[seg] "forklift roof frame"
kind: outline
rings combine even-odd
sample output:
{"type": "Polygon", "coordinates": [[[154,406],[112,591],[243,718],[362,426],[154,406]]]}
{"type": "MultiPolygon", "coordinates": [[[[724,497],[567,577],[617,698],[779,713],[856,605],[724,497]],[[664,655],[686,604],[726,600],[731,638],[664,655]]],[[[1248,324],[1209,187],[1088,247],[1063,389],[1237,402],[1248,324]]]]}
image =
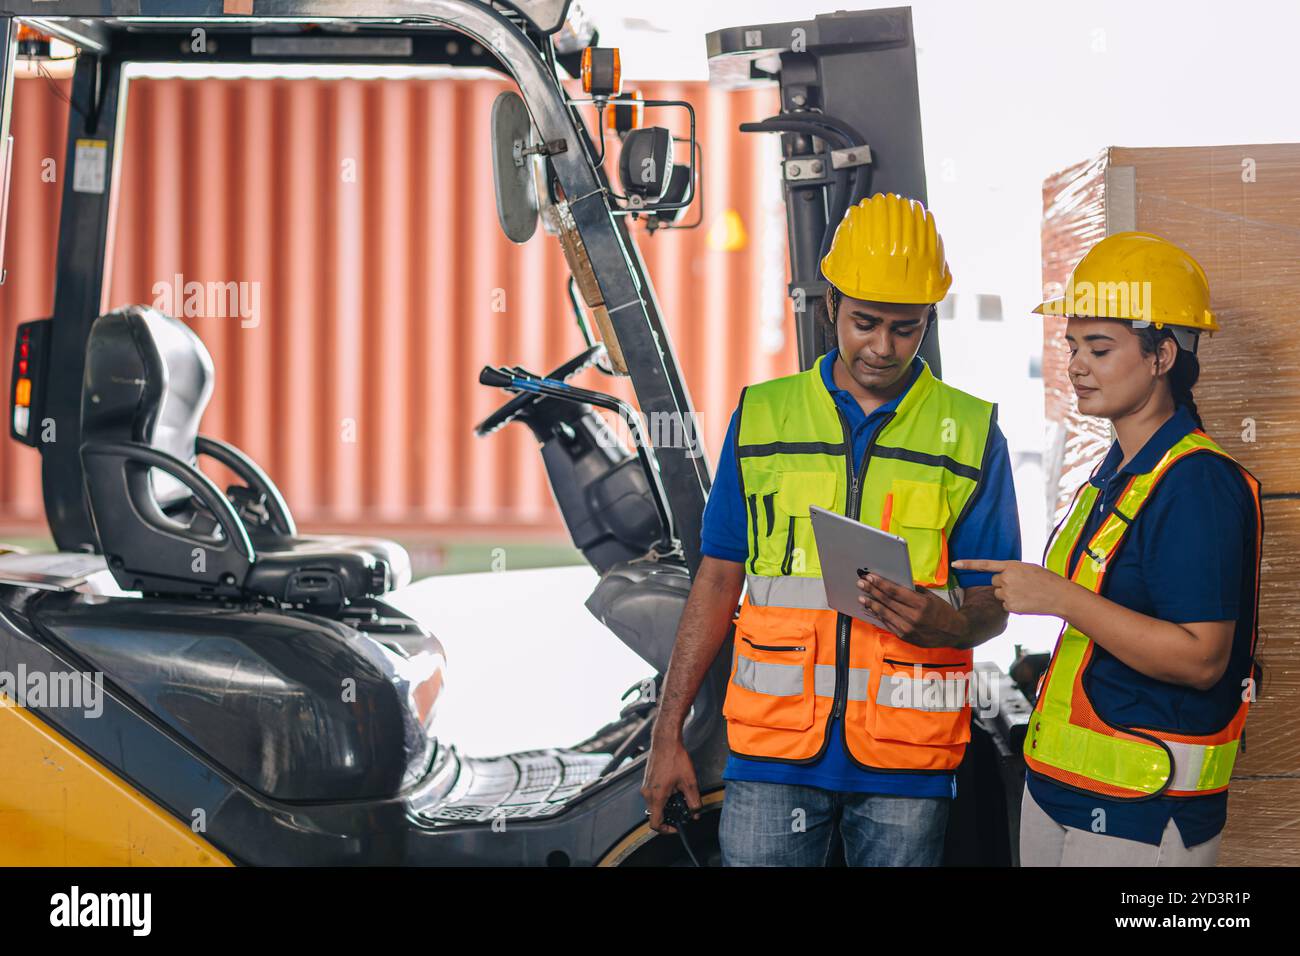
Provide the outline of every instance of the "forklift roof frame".
{"type": "Polygon", "coordinates": [[[668,415],[684,426],[667,432],[689,437],[680,445],[652,448],[685,557],[692,572],[698,566],[700,521],[711,477],[693,428],[694,409],[650,279],[625,217],[611,213],[605,172],[590,162],[591,137],[559,83],[547,43],[537,41],[562,26],[571,0],[525,0],[489,5],[479,0],[228,0],[224,2],[137,0],[128,4],[112,0],[8,0],[0,14],[0,145],[8,141],[18,20],[80,47],[70,99],[84,108],[69,110],[66,168],[74,169],[77,138],[92,138],[106,142],[109,176],[103,193],[77,192],[73,176],[65,176],[59,226],[52,331],[46,379],[45,417],[53,419],[59,439],[42,447],[42,484],[48,522],[59,550],[75,550],[95,541],[83,494],[79,434],[84,351],[91,324],[106,307],[104,273],[111,258],[111,232],[126,102],[126,65],[140,62],[395,63],[395,56],[372,47],[329,54],[254,51],[253,36],[293,36],[284,27],[338,23],[352,32],[323,35],[410,37],[407,63],[489,67],[514,79],[542,142],[564,141],[568,147],[548,159],[566,198],[619,341],[642,415],[668,415]],[[201,27],[220,31],[216,52],[185,55],[191,30],[201,27]],[[469,37],[480,49],[448,53],[447,33],[469,37]]]}

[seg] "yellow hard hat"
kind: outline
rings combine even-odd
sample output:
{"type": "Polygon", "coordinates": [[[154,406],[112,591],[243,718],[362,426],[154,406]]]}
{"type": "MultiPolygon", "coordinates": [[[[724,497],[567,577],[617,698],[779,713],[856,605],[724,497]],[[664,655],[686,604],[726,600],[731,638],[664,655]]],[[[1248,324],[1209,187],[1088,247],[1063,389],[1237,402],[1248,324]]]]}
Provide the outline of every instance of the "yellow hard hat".
{"type": "Polygon", "coordinates": [[[877,194],[848,209],[836,230],[828,254],[821,260],[821,269],[828,282],[846,296],[858,299],[891,303],[936,304],[945,297],[952,283],[952,276],[946,261],[943,242],[937,230],[934,217],[920,202],[891,194],[877,194]]]}
{"type": "Polygon", "coordinates": [[[1108,236],[1092,247],[1071,272],[1063,296],[1044,301],[1032,311],[1044,315],[1113,319],[1150,324],[1160,329],[1166,325],[1214,333],[1220,326],[1211,308],[1208,280],[1203,268],[1189,253],[1164,238],[1149,233],[1129,231],[1108,236]]]}

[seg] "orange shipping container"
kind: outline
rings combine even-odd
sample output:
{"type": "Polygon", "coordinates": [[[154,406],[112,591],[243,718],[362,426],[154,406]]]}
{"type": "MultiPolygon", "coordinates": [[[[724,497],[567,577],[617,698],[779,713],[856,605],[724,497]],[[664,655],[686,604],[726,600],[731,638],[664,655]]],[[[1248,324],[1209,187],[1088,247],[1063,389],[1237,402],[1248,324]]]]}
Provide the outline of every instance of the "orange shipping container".
{"type": "MultiPolygon", "coordinates": [[[[567,274],[557,242],[540,231],[522,247],[508,242],[496,222],[489,154],[488,110],[505,81],[289,79],[226,80],[137,79],[130,85],[107,305],[156,301],[203,314],[186,316],[214,355],[217,386],[203,430],[242,446],[271,473],[305,526],[505,531],[562,530],[531,436],[521,427],[476,440],[471,427],[506,397],[477,384],[477,370],[490,362],[547,371],[583,348],[567,297],[567,274]]],[[[706,212],[701,229],[639,237],[712,458],[743,384],[796,369],[794,338],[784,288],[788,278],[776,142],[771,137],[739,134],[738,123],[775,112],[775,91],[720,92],[698,82],[642,86],[646,97],[689,99],[696,107],[704,160],[706,212]],[[738,219],[745,234],[739,248],[718,238],[738,219]]],[[[66,118],[65,87],[34,78],[16,82],[14,184],[6,264],[10,279],[0,290],[5,342],[18,323],[50,312],[66,118]]],[[[7,440],[0,443],[0,513],[6,526],[43,522],[37,454],[7,440]]],[[[632,398],[630,383],[587,371],[577,382],[632,398]]]]}

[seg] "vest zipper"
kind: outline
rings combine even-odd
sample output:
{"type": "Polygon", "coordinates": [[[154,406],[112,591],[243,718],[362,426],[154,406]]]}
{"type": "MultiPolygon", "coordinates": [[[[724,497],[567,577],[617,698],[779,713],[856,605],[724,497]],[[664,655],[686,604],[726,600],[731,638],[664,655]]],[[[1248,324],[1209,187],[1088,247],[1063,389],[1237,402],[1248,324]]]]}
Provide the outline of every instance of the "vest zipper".
{"type": "Polygon", "coordinates": [[[795,516],[791,514],[788,524],[788,532],[786,549],[781,566],[781,571],[782,575],[790,575],[792,572],[792,563],[794,546],[795,520],[795,516]]]}
{"type": "MultiPolygon", "coordinates": [[[[845,415],[838,405],[836,409],[840,419],[844,438],[846,466],[849,484],[845,515],[854,520],[859,520],[860,496],[863,478],[878,438],[897,413],[889,411],[874,431],[866,447],[856,472],[854,471],[852,453],[852,435],[845,415]]],[[[836,654],[836,684],[831,719],[842,718],[845,709],[847,692],[848,660],[848,649],[853,618],[840,612],[837,617],[838,636],[836,654]]]]}
{"type": "Polygon", "coordinates": [[[757,494],[750,494],[747,500],[750,519],[750,523],[752,542],[752,557],[749,562],[749,568],[751,572],[756,572],[756,563],[758,555],[758,529],[757,506],[757,494]]]}

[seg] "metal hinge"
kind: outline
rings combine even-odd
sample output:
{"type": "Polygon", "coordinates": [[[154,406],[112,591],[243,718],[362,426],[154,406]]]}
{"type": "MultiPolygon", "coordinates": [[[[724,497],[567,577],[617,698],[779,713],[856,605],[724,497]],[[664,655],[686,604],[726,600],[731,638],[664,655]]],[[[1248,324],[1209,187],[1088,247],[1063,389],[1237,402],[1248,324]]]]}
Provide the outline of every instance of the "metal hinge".
{"type": "Polygon", "coordinates": [[[839,169],[871,164],[872,156],[870,147],[866,144],[859,146],[834,149],[830,153],[832,169],[839,169]]]}
{"type": "Polygon", "coordinates": [[[534,154],[546,156],[567,152],[567,141],[563,139],[558,139],[526,147],[523,140],[517,138],[512,144],[512,154],[515,166],[523,166],[525,156],[534,154]]]}
{"type": "Polygon", "coordinates": [[[807,156],[793,157],[785,160],[783,164],[783,178],[788,182],[797,182],[803,184],[815,184],[828,183],[832,181],[830,160],[827,153],[807,156]]]}

